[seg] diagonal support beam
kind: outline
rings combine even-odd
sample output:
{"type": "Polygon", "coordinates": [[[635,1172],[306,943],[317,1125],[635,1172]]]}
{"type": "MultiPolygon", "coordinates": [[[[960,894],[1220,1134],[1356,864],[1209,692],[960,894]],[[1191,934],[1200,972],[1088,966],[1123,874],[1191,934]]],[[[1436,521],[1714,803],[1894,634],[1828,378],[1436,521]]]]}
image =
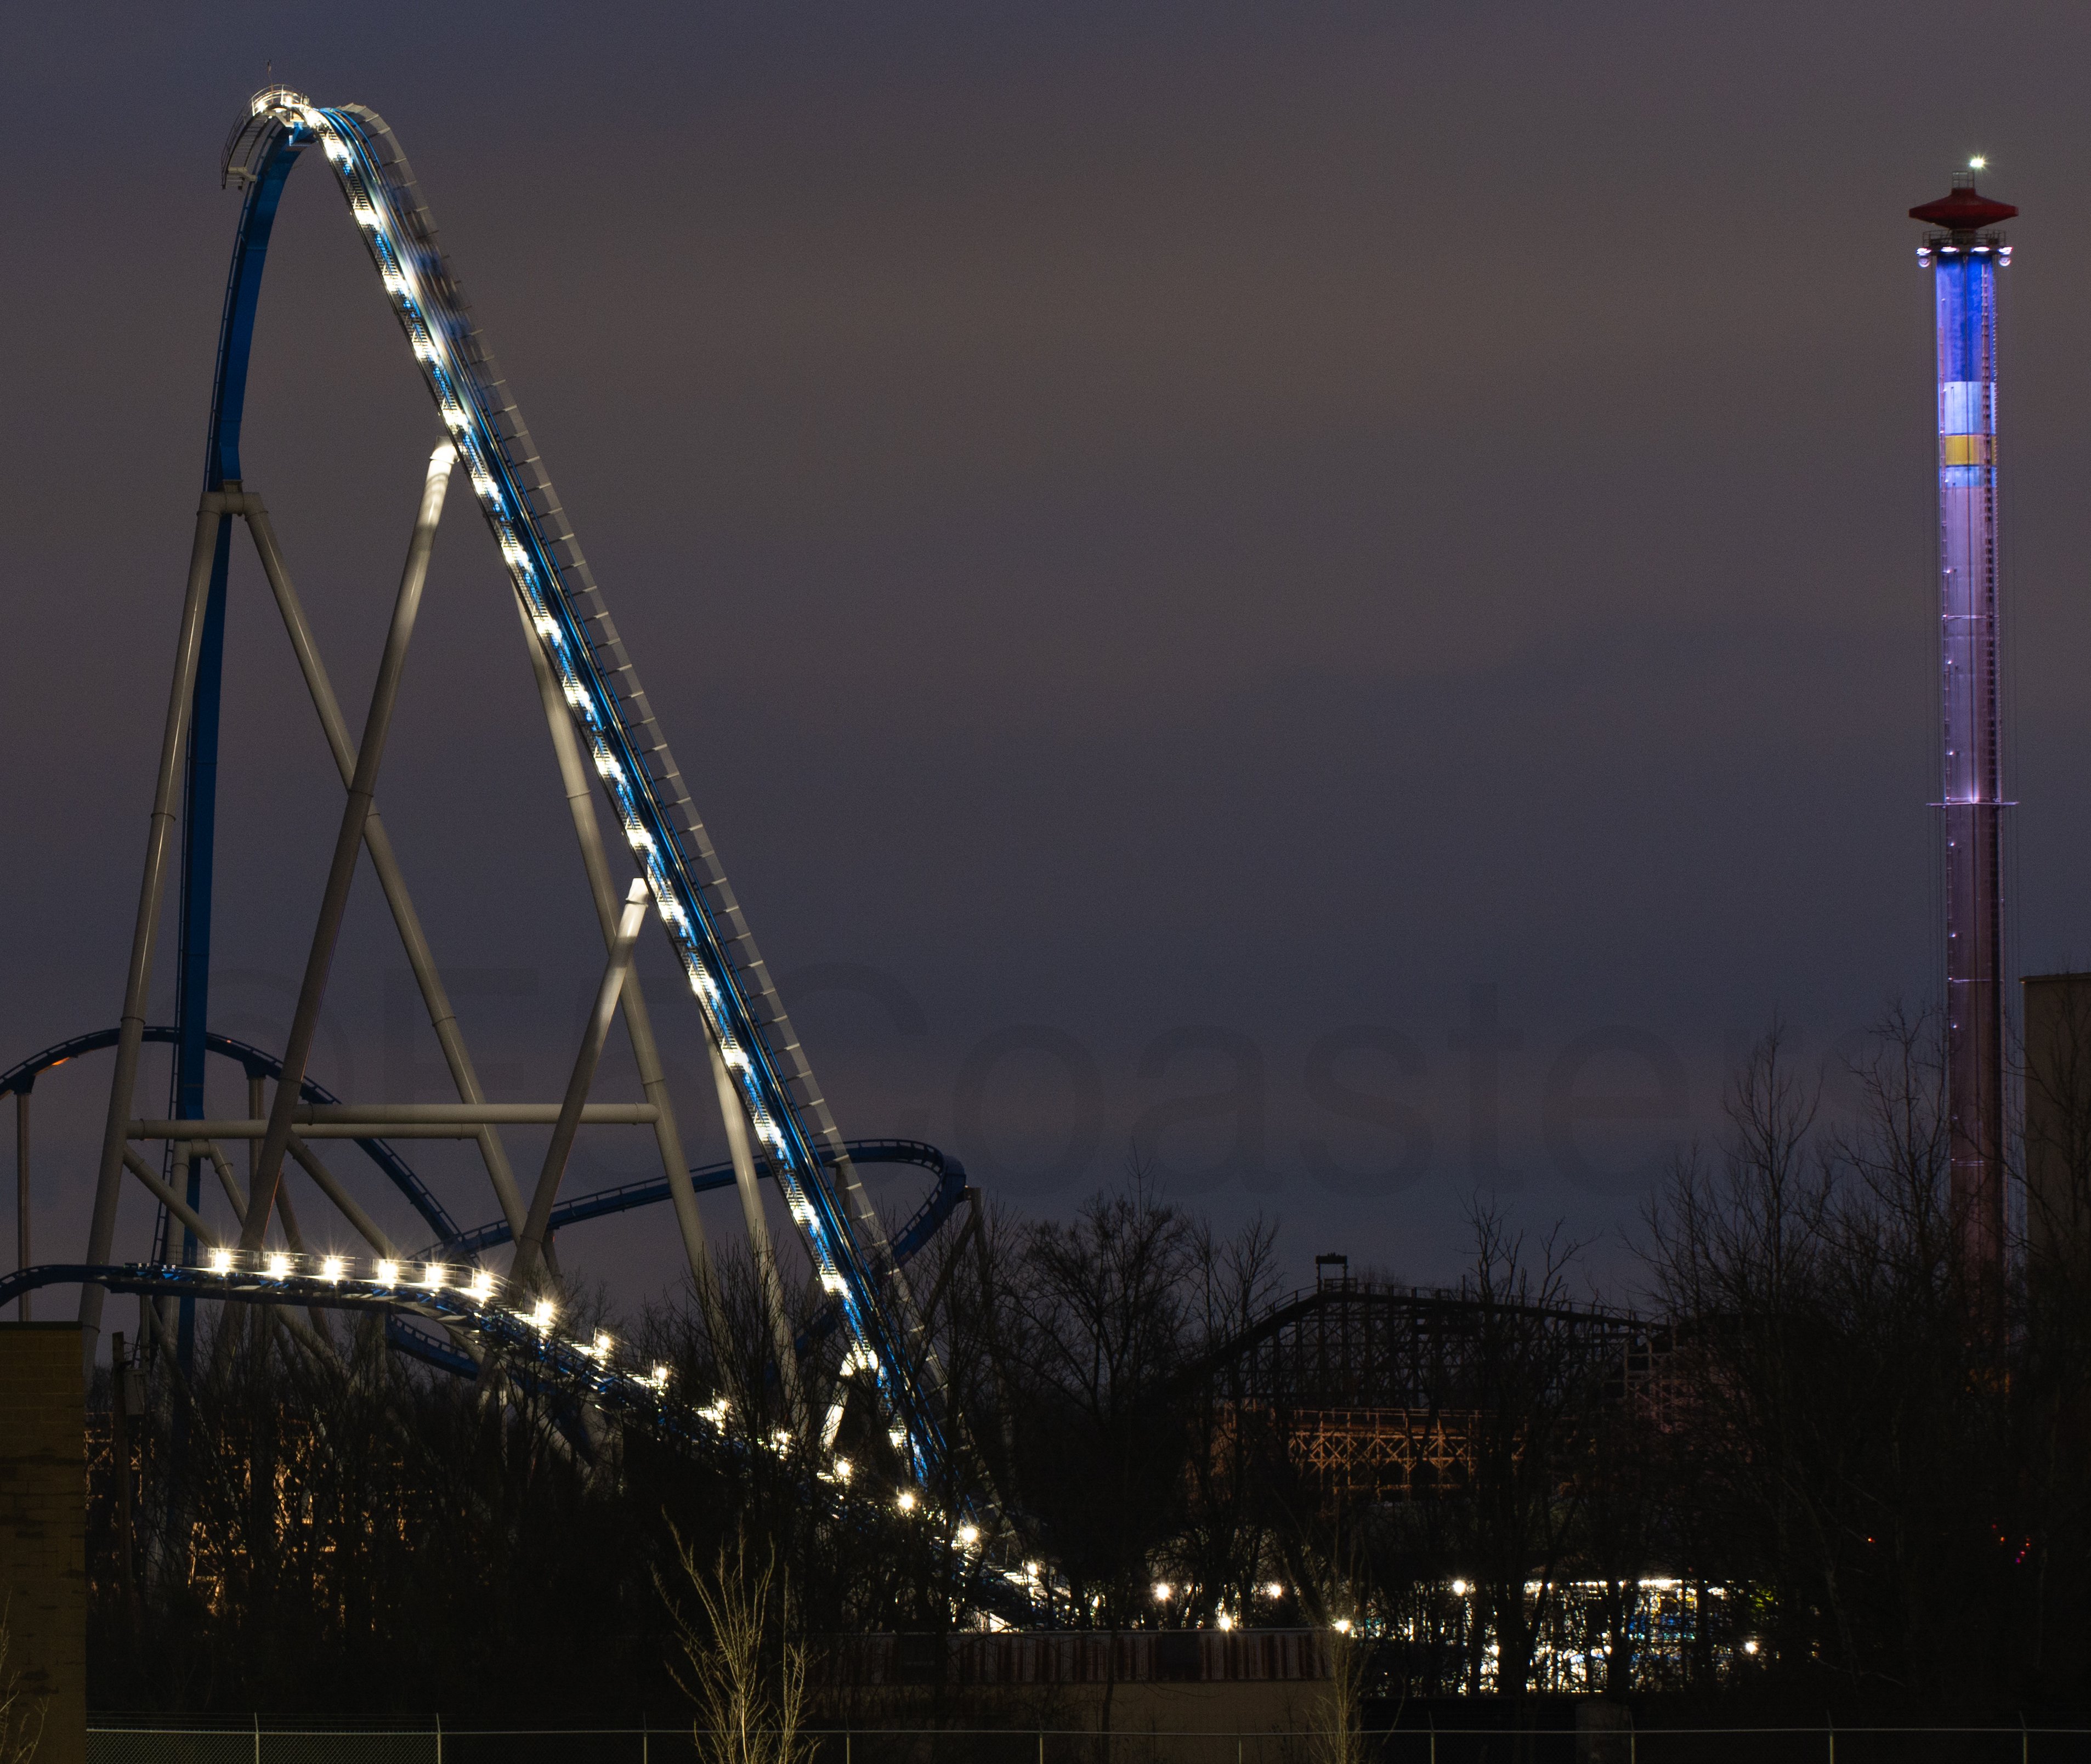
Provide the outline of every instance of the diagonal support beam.
{"type": "MultiPolygon", "coordinates": [[[[808,1418],[800,1378],[795,1343],[784,1303],[783,1285],[758,1187],[744,1107],[707,1019],[706,1042],[713,1076],[763,1309],[770,1323],[778,1374],[793,1428],[802,1430],[808,1418]]],[[[731,1339],[722,1337],[722,1347],[731,1339]]]]}
{"type": "MultiPolygon", "coordinates": [[[[197,1139],[183,1148],[183,1160],[207,1155],[219,1179],[235,1219],[244,1224],[247,1214],[247,1199],[222,1151],[213,1140],[197,1139]]],[[[308,1307],[311,1328],[305,1331],[286,1310],[278,1308],[272,1313],[301,1334],[308,1347],[322,1348],[328,1355],[338,1360],[325,1315],[317,1307],[308,1307]]],[[[308,1252],[287,1188],[279,1193],[279,1209],[286,1243],[301,1257],[308,1252]]],[[[205,1240],[203,1247],[215,1247],[215,1239],[205,1240]]]]}
{"type": "Polygon", "coordinates": [[[420,509],[375,684],[296,1007],[288,1036],[240,1243],[244,1249],[259,1249],[275,1199],[292,1128],[292,1114],[302,1085],[371,808],[387,735],[456,451],[446,440],[432,452],[420,509]]]}
{"type": "Polygon", "coordinates": [[[128,1170],[163,1207],[196,1237],[198,1242],[205,1247],[216,1247],[219,1238],[172,1187],[166,1183],[137,1155],[127,1150],[122,1160],[123,1167],[128,1170]]]}
{"type": "Polygon", "coordinates": [[[557,1192],[581,1121],[583,1108],[615,1013],[636,942],[644,921],[649,899],[644,879],[634,879],[614,939],[591,1016],[577,1055],[558,1119],[555,1125],[511,1270],[511,1280],[526,1283],[534,1278],[542,1259],[557,1192]]]}
{"type": "Polygon", "coordinates": [[[214,1140],[203,1141],[208,1149],[209,1159],[223,1188],[236,1222],[244,1226],[247,1209],[246,1196],[227,1160],[214,1140]]]}
{"type": "MultiPolygon", "coordinates": [[[[378,809],[373,803],[365,821],[364,843],[459,1099],[467,1104],[484,1102],[485,1095],[378,809]]],[[[270,523],[257,501],[247,515],[256,548],[345,787],[353,780],[357,753],[270,523]]],[[[496,1200],[513,1234],[520,1236],[524,1210],[513,1168],[498,1131],[487,1125],[476,1136],[496,1200]]]]}
{"type": "Polygon", "coordinates": [[[310,1178],[359,1234],[382,1256],[396,1258],[400,1253],[395,1244],[349,1193],[345,1187],[302,1137],[293,1136],[288,1145],[289,1154],[304,1168],[310,1178]]]}
{"type": "MultiPolygon", "coordinates": [[[[88,1262],[97,1265],[109,1260],[148,1002],[200,648],[204,615],[220,524],[244,498],[236,492],[206,492],[199,506],[141,884],[88,1238],[88,1262]]],[[[105,1295],[101,1287],[82,1287],[80,1313],[84,1378],[93,1374],[105,1295]]]]}
{"type": "MultiPolygon", "coordinates": [[[[715,1338],[724,1343],[724,1322],[709,1245],[640,978],[635,967],[627,977],[622,1003],[623,1016],[644,1094],[656,1108],[655,1132],[665,1177],[694,1284],[715,1338]]],[[[593,788],[563,696],[520,596],[515,601],[606,947],[614,942],[619,913],[617,896],[593,801],[593,788]]]]}

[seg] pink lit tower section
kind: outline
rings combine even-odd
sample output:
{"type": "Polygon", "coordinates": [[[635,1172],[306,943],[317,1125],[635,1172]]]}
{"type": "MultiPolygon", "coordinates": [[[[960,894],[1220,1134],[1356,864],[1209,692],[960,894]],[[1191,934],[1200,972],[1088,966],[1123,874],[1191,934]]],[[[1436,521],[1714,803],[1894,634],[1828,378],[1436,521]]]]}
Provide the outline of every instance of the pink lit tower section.
{"type": "Polygon", "coordinates": [[[1985,1310],[2000,1296],[2004,1255],[2005,1017],[1998,628],[1996,276],[2011,252],[1997,226],[2018,210],[1977,194],[1972,171],[1956,175],[1948,196],[1908,211],[1929,228],[1917,257],[1931,274],[1935,294],[1945,887],[1950,1195],[1966,1275],[1985,1310]]]}

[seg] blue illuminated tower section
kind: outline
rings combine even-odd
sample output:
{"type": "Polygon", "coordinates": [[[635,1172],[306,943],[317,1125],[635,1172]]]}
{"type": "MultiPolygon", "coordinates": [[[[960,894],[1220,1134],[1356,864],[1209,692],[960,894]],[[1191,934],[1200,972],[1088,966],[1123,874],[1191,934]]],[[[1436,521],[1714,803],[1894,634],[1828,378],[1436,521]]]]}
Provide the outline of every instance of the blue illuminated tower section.
{"type": "Polygon", "coordinates": [[[1996,226],[2018,210],[1978,195],[1972,171],[1955,175],[1948,196],[1908,211],[1931,228],[1917,254],[1932,275],[1935,300],[1944,839],[1950,1196],[1964,1273],[1985,1311],[2001,1293],[2004,1252],[2004,955],[2003,945],[2002,814],[1997,566],[1997,429],[1996,277],[2011,252],[1996,226]]]}

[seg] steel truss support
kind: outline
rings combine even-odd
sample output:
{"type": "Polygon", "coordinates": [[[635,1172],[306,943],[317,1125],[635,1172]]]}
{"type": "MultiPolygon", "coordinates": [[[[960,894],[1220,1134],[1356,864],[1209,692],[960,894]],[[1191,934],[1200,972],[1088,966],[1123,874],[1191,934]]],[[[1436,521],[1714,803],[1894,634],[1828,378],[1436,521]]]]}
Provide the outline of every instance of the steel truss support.
{"type": "MultiPolygon", "coordinates": [[[[564,1106],[558,1104],[297,1104],[291,1111],[291,1124],[309,1138],[475,1138],[489,1124],[555,1124],[564,1106]]],[[[129,1123],[129,1137],[140,1140],[251,1139],[265,1134],[269,1116],[244,1118],[142,1119],[129,1123]]],[[[657,1111],[652,1103],[586,1104],[580,1119],[590,1125],[655,1125],[657,1111]]]]}
{"type": "MultiPolygon", "coordinates": [[[[379,811],[373,803],[366,817],[364,840],[461,1103],[484,1104],[484,1091],[379,811]]],[[[342,712],[267,515],[258,502],[248,520],[261,561],[345,787],[353,780],[356,756],[342,712]]],[[[498,1202],[513,1231],[520,1233],[524,1216],[519,1188],[502,1142],[489,1121],[474,1133],[498,1202]]],[[[257,1101],[251,1112],[262,1112],[257,1101]]]]}
{"type": "Polygon", "coordinates": [[[139,1157],[127,1149],[123,1158],[123,1165],[170,1214],[189,1231],[204,1248],[218,1247],[218,1237],[175,1189],[168,1184],[139,1157]]]}
{"type": "Polygon", "coordinates": [[[716,1037],[707,1033],[707,1050],[746,1228],[762,1307],[770,1322],[776,1361],[794,1427],[803,1430],[808,1419],[799,1375],[794,1335],[784,1307],[783,1286],[757,1187],[747,1119],[716,1037]]]}
{"type": "MultiPolygon", "coordinates": [[[[805,1412],[795,1342],[757,1182],[744,1106],[726,1068],[709,1018],[704,1024],[715,1089],[761,1297],[786,1399],[795,1426],[803,1425],[805,1412]]],[[[664,1169],[692,1271],[714,1339],[722,1344],[731,1339],[718,1293],[701,1220],[672,1114],[672,1107],[636,973],[628,977],[623,1012],[644,1089],[661,1110],[658,1128],[664,1169]]],[[[593,796],[571,720],[542,648],[531,632],[528,612],[518,597],[515,602],[593,898],[606,941],[614,937],[615,899],[593,796]]]]}
{"type": "Polygon", "coordinates": [[[303,1138],[294,1135],[288,1145],[289,1154],[304,1169],[312,1180],[364,1240],[386,1257],[395,1257],[400,1253],[392,1239],[355,1201],[343,1184],[303,1138]]]}
{"type": "Polygon", "coordinates": [[[511,1279],[525,1283],[533,1279],[545,1256],[550,1215],[605,1043],[614,1017],[636,939],[643,925],[649,904],[648,889],[643,879],[635,879],[612,943],[591,1015],[575,1061],[566,1097],[555,1125],[511,1270],[511,1279]]]}
{"type": "Polygon", "coordinates": [[[258,1161],[241,1246],[250,1250],[260,1247],[278,1188],[295,1107],[367,825],[392,714],[426,577],[428,564],[456,454],[448,441],[439,443],[431,455],[421,503],[375,683],[296,1007],[284,1051],[282,1067],[258,1161]]]}
{"type": "Polygon", "coordinates": [[[210,1161],[227,1198],[228,1204],[236,1221],[244,1227],[246,1213],[245,1192],[214,1140],[203,1141],[209,1148],[210,1161]]]}
{"type": "MultiPolygon", "coordinates": [[[[626,978],[622,1010],[643,1091],[657,1109],[656,1136],[669,1193],[699,1301],[714,1340],[722,1345],[729,1339],[706,1236],[643,988],[635,965],[626,978]]],[[[567,707],[520,595],[513,598],[537,688],[606,947],[614,939],[618,912],[617,896],[594,804],[594,793],[567,707]]],[[[766,1237],[751,1240],[766,1261],[766,1237]]],[[[780,1303],[774,1311],[774,1328],[785,1328],[780,1303]]],[[[747,1164],[747,1192],[752,1192],[753,1167],[747,1164]]]]}
{"type": "MultiPolygon", "coordinates": [[[[515,406],[469,318],[404,158],[382,120],[361,107],[322,108],[280,88],[258,98],[227,151],[226,171],[247,185],[222,328],[204,502],[132,957],[95,1199],[94,1266],[106,1266],[136,1076],[184,722],[196,735],[189,806],[196,858],[185,866],[176,1118],[191,1122],[182,1145],[204,1139],[200,1053],[206,1042],[212,803],[219,610],[228,557],[227,513],[246,515],[350,791],[267,1124],[251,1140],[250,1200],[239,1234],[243,1247],[262,1242],[284,1184],[283,1160],[308,1133],[294,1119],[355,866],[364,847],[385,880],[390,850],[371,809],[390,705],[420,583],[412,551],[360,746],[352,753],[259,503],[243,494],[239,440],[256,305],[278,198],[294,160],[316,144],[334,168],[527,615],[532,644],[563,701],[569,748],[592,761],[705,1022],[715,1086],[773,1323],[782,1315],[782,1289],[756,1194],[754,1148],[780,1188],[860,1364],[901,1427],[912,1476],[939,1478],[952,1463],[955,1419],[903,1277],[818,1091],[631,663],[515,406]]],[[[645,1008],[635,992],[627,1021],[693,1273],[708,1268],[701,1229],[645,1008]]],[[[484,1102],[406,897],[387,881],[386,891],[463,1103],[484,1102]]],[[[550,1258],[550,1216],[532,1224],[489,1121],[473,1124],[519,1257],[550,1258]]],[[[594,1055],[585,1044],[537,1197],[554,1198],[594,1055]]],[[[81,1300],[89,1365],[102,1306],[98,1289],[81,1300]]],[[[192,1299],[199,1290],[178,1283],[153,1286],[172,1300],[192,1299]]],[[[415,536],[425,569],[432,509],[415,536]]]]}
{"type": "MultiPolygon", "coordinates": [[[[326,977],[358,853],[367,843],[464,1102],[484,1107],[484,1101],[413,906],[372,800],[390,718],[455,451],[447,441],[433,451],[360,753],[343,771],[351,791],[291,1038],[297,1046],[265,1124],[260,1120],[262,1080],[249,1078],[254,1123],[166,1122],[166,1136],[185,1140],[184,1162],[222,1126],[261,1128],[250,1141],[250,1174],[258,1205],[241,1205],[228,1182],[244,1246],[260,1246],[275,1194],[326,977]],[[280,1144],[270,1145],[276,1115],[284,1115],[280,1144]]],[[[191,729],[204,624],[225,521],[234,515],[245,516],[338,763],[347,757],[347,732],[260,498],[231,485],[200,499],[157,782],[89,1238],[90,1257],[106,1260],[113,1238],[119,1177],[128,1167],[198,1244],[217,1244],[192,1205],[127,1149],[136,1125],[127,1119],[136,1080],[165,889],[179,770],[191,729]]],[[[522,1219],[512,1175],[490,1124],[482,1121],[468,1132],[481,1142],[497,1197],[513,1222],[522,1219]]],[[[91,1377],[105,1293],[93,1285],[82,1289],[84,1374],[91,1377]]],[[[303,1241],[288,1193],[280,1195],[286,1239],[298,1248],[303,1241]]],[[[343,1210],[360,1231],[370,1223],[351,1201],[343,1210]]],[[[209,1154],[223,1183],[231,1172],[214,1146],[209,1154]]],[[[26,1119],[18,1130],[18,1154],[26,1167],[26,1119]]]]}
{"type": "MultiPolygon", "coordinates": [[[[123,1165],[184,1229],[199,1247],[207,1249],[221,1247],[221,1240],[177,1190],[162,1180],[144,1161],[127,1149],[123,1165]]],[[[317,1307],[309,1307],[310,1328],[299,1323],[278,1307],[270,1307],[271,1313],[279,1317],[307,1346],[334,1356],[334,1349],[323,1315],[317,1307]]],[[[183,1168],[192,1158],[207,1150],[225,1182],[231,1177],[216,1148],[196,1141],[179,1148],[183,1168]]],[[[282,1214],[287,1242],[302,1257],[306,1248],[286,1196],[282,1214]]],[[[228,1191],[234,1198],[235,1218],[242,1214],[235,1184],[228,1191]]],[[[163,1319],[154,1326],[165,1348],[166,1332],[163,1319]]]]}
{"type": "MultiPolygon", "coordinates": [[[[107,1262],[113,1240],[119,1188],[127,1148],[127,1132],[142,1042],[180,778],[198,662],[203,617],[220,526],[230,513],[244,512],[247,498],[237,491],[209,491],[200,499],[148,838],[147,848],[90,1226],[88,1258],[90,1264],[107,1262]]],[[[80,1316],[83,1337],[83,1378],[93,1376],[105,1296],[102,1287],[82,1287],[80,1316]]]]}

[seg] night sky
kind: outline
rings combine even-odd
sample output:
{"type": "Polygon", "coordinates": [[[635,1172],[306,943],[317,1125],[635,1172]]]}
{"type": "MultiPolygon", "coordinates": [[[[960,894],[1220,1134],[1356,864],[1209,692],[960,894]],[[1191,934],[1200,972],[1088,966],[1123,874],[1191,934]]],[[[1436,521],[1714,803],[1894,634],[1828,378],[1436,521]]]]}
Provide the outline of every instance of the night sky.
{"type": "MultiPolygon", "coordinates": [[[[0,650],[0,1065],[117,1017],[192,524],[235,193],[218,188],[218,149],[267,70],[321,103],[369,104],[398,131],[847,1134],[929,1136],[1020,1214],[1065,1214],[1141,1148],[1166,1191],[1226,1223],[1271,1212],[1295,1278],[1324,1249],[1403,1280],[1455,1279],[1472,1197],[1592,1240],[1591,1273],[1631,1283],[1630,1234],[1667,1149],[1716,1132],[1722,1072],[1775,1013],[1830,1071],[1889,998],[1930,1003],[1938,959],[1931,307],[1906,211],[1982,152],[1985,190],[2022,206],[2004,296],[2002,416],[2016,970],[2091,964],[2086,699],[2091,141],[2080,95],[2091,16],[2075,6],[888,4],[31,8],[11,15],[6,70],[7,628],[0,650]]],[[[459,498],[444,528],[378,796],[494,1095],[556,1098],[601,955],[507,591],[482,523],[459,498]]],[[[245,446],[355,727],[359,726],[435,420],[329,170],[311,153],[291,181],[264,295],[245,446]]],[[[213,1027],[281,1046],[342,795],[244,536],[231,588],[213,1027]]],[[[368,869],[360,877],[313,1074],[344,1097],[442,1099],[442,1071],[368,869]]],[[[106,1055],[47,1076],[34,1097],[37,1259],[80,1254],[109,1067],[106,1055]]],[[[666,1287],[677,1259],[666,1215],[570,1233],[567,1262],[629,1308],[666,1287]]],[[[642,956],[696,1158],[723,1156],[692,1012],[651,932],[642,956]]],[[[584,1134],[568,1192],[650,1173],[649,1134],[584,1134]]],[[[412,1152],[460,1218],[494,1211],[468,1151],[412,1152]]],[[[143,1253],[149,1213],[131,1189],[119,1253],[143,1253]]],[[[598,1094],[637,1095],[616,1040],[598,1094]]],[[[154,1020],[172,1016],[172,938],[158,963],[154,1020]]],[[[167,1078],[153,1058],[136,1112],[160,1114],[167,1078]]],[[[244,1112],[235,1071],[213,1109],[244,1112]]]]}

